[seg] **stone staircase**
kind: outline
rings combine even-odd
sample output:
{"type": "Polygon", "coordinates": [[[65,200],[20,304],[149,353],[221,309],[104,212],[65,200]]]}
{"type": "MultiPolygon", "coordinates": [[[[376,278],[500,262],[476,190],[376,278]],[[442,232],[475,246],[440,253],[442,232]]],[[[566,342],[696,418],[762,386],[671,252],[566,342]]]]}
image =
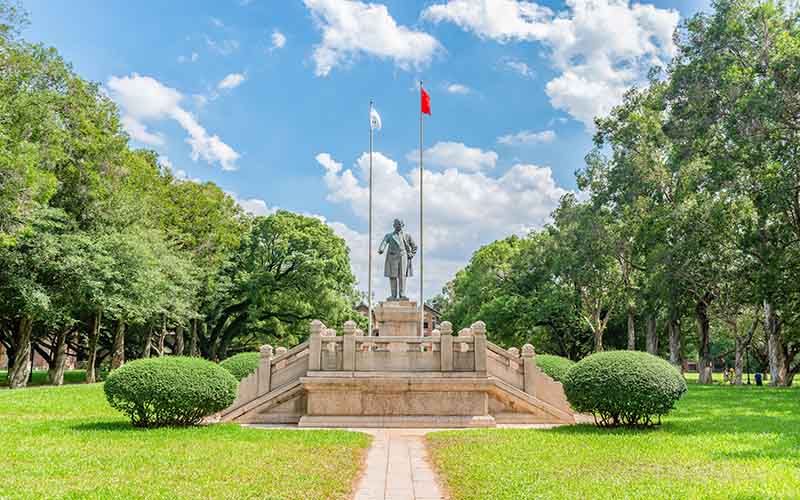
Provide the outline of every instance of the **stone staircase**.
{"type": "Polygon", "coordinates": [[[450,323],[445,322],[429,337],[389,336],[365,336],[353,322],[346,322],[342,336],[315,320],[311,325],[309,340],[289,350],[263,346],[258,370],[241,381],[236,402],[220,414],[221,421],[248,423],[278,423],[312,427],[492,427],[498,424],[566,424],[575,422],[575,415],[566,400],[561,384],[551,379],[536,366],[534,348],[528,343],[520,352],[514,348],[506,350],[487,341],[485,324],[477,322],[454,337],[450,323]]]}

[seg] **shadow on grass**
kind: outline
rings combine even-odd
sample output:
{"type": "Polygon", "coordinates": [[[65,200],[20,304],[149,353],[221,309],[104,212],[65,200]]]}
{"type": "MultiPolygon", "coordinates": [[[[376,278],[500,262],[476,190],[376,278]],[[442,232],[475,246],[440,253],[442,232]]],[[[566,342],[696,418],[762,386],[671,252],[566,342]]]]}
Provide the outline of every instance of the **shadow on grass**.
{"type": "Polygon", "coordinates": [[[97,422],[86,422],[70,426],[69,428],[76,431],[83,432],[111,431],[118,432],[141,432],[149,430],[144,428],[135,427],[128,422],[121,421],[107,422],[99,421],[97,422]]]}
{"type": "Polygon", "coordinates": [[[689,391],[677,405],[676,409],[662,418],[662,424],[649,428],[599,428],[589,424],[555,428],[549,432],[568,434],[629,434],[659,432],[681,435],[736,434],[761,434],[770,433],[800,440],[800,390],[750,387],[698,386],[691,386],[689,391]]]}
{"type": "Polygon", "coordinates": [[[800,455],[797,451],[800,440],[780,438],[777,443],[770,443],[769,446],[754,448],[748,450],[736,451],[713,452],[711,456],[716,460],[750,461],[757,460],[767,460],[777,462],[785,462],[793,467],[800,467],[800,455]]]}

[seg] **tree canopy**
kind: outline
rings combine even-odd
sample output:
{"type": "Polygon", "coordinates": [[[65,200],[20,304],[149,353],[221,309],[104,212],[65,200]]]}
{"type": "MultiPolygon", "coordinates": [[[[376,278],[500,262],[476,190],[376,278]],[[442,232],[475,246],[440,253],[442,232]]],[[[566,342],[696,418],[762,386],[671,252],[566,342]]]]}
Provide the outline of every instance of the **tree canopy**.
{"type": "Polygon", "coordinates": [[[61,384],[67,352],[76,355],[87,368],[87,380],[96,381],[99,367],[118,368],[126,359],[168,354],[191,354],[217,360],[268,341],[293,345],[303,340],[311,317],[336,325],[352,316],[356,295],[347,246],[323,221],[281,210],[264,218],[247,215],[231,196],[214,184],[180,180],[159,163],[156,152],[133,149],[121,126],[118,109],[97,84],[82,79],[53,48],[28,43],[17,37],[27,18],[19,4],[0,2],[0,342],[8,355],[12,388],[27,384],[34,350],[50,363],[51,382],[61,384]]]}
{"type": "Polygon", "coordinates": [[[776,1],[716,0],[709,11],[685,20],[676,32],[677,54],[668,68],[653,68],[648,87],[631,89],[607,117],[597,118],[594,145],[577,177],[584,196],[565,195],[546,227],[523,238],[514,237],[482,247],[437,300],[444,304],[445,317],[462,326],[484,314],[496,341],[512,345],[531,338],[547,351],[572,357],[607,348],[641,349],[666,355],[677,365],[696,358],[701,382],[710,383],[713,363],[732,355],[740,381],[744,351],[751,348],[760,366],[768,367],[774,385],[789,385],[800,367],[800,166],[797,161],[800,144],[800,19],[796,7],[776,1]],[[644,325],[644,342],[635,325],[644,325]],[[686,333],[692,323],[697,335],[686,333]]]}

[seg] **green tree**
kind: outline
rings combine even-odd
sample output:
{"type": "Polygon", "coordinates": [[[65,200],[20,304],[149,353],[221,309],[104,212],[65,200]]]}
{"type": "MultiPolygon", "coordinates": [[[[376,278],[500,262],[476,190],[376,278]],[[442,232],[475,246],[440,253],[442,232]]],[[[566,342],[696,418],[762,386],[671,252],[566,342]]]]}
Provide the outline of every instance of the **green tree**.
{"type": "Polygon", "coordinates": [[[713,3],[713,12],[697,14],[683,24],[679,40],[679,54],[671,66],[668,100],[672,112],[668,132],[680,156],[688,161],[701,156],[710,166],[703,183],[709,190],[739,198],[746,217],[737,228],[736,243],[750,261],[750,276],[763,301],[772,383],[787,386],[800,367],[799,331],[793,307],[797,302],[799,270],[797,249],[800,238],[800,168],[797,163],[800,104],[797,99],[800,88],[800,28],[797,11],[781,2],[744,0],[721,0],[713,3]]]}
{"type": "Polygon", "coordinates": [[[280,211],[267,217],[256,217],[232,264],[224,271],[230,274],[229,280],[218,291],[214,314],[209,315],[210,329],[200,340],[200,346],[205,356],[211,359],[223,359],[235,340],[240,337],[239,344],[249,345],[258,340],[280,341],[291,344],[297,343],[307,335],[307,321],[317,318],[329,324],[337,324],[353,315],[352,306],[357,298],[354,287],[355,280],[350,267],[348,250],[344,240],[334,234],[331,228],[315,218],[280,211]]]}

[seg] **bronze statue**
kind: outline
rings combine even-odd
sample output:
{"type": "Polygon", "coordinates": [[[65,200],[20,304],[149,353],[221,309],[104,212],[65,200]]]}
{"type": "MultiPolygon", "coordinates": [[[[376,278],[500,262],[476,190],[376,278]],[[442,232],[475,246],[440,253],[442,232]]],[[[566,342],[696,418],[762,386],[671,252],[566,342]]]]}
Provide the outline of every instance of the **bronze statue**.
{"type": "Polygon", "coordinates": [[[394,231],[385,235],[377,251],[380,255],[388,248],[385,260],[384,276],[390,278],[391,296],[386,300],[409,300],[405,294],[406,278],[413,275],[412,260],[417,251],[417,247],[411,236],[403,231],[404,224],[402,220],[396,218],[393,223],[394,231]]]}

